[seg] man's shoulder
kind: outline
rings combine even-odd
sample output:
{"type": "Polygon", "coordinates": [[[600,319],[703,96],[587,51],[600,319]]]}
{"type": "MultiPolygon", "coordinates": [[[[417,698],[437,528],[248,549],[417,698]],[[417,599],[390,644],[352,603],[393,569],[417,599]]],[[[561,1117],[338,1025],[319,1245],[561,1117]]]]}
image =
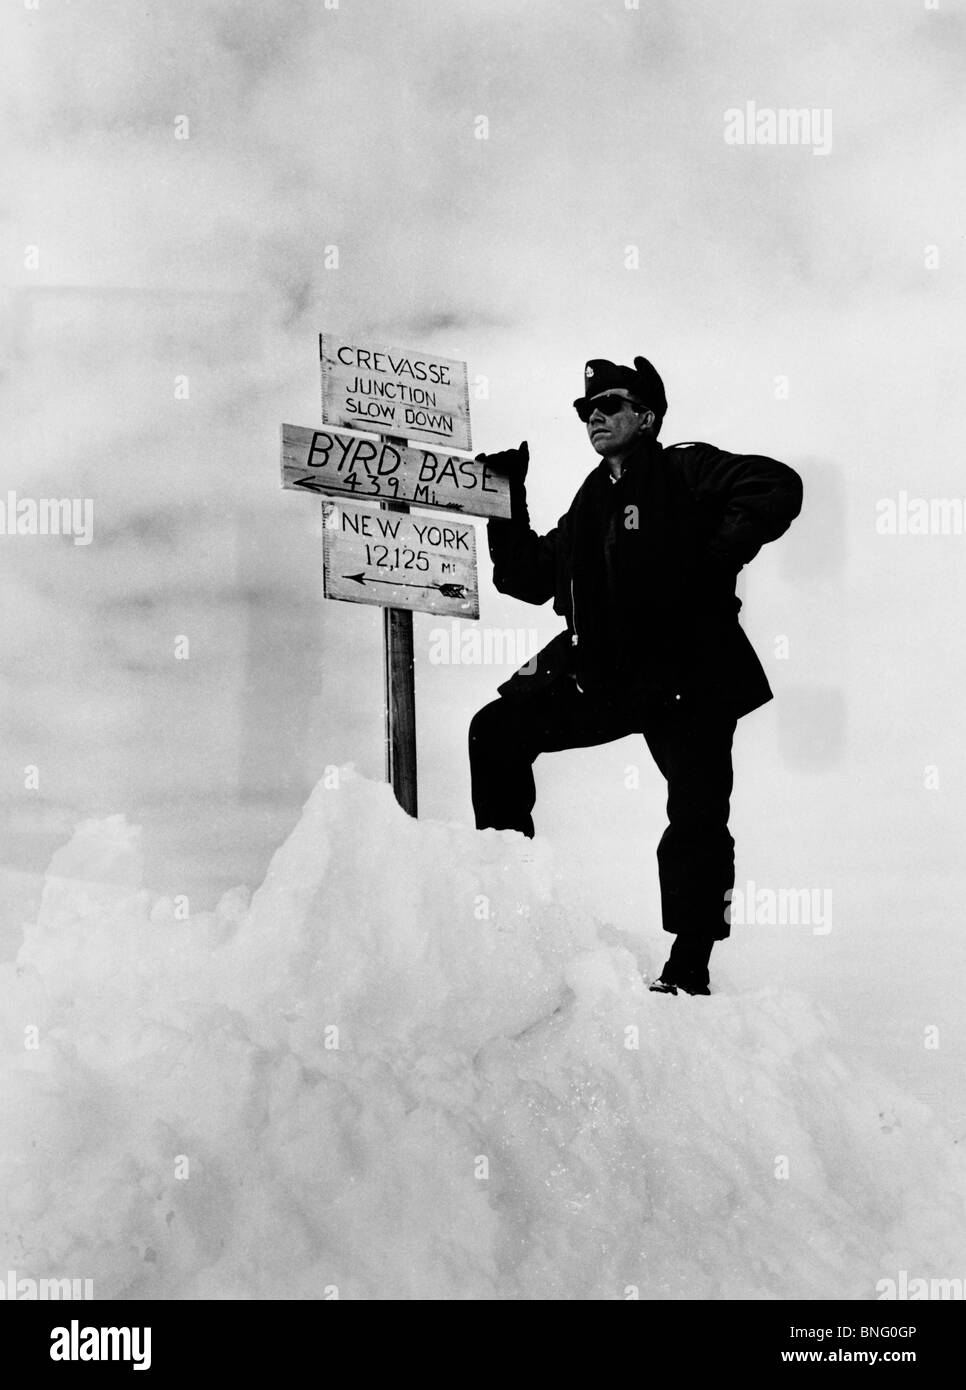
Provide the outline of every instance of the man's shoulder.
{"type": "Polygon", "coordinates": [[[698,474],[714,464],[728,461],[737,456],[706,441],[686,441],[664,446],[664,455],[689,476],[698,474]]]}
{"type": "Polygon", "coordinates": [[[686,441],[664,446],[663,447],[665,453],[672,453],[676,451],[701,451],[717,455],[726,452],[709,443],[702,441],[686,441]]]}

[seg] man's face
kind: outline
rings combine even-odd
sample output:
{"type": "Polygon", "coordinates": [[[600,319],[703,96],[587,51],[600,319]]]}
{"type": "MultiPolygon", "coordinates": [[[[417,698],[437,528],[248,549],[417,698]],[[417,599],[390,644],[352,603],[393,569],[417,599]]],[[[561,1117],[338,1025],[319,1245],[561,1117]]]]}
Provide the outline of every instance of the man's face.
{"type": "Polygon", "coordinates": [[[606,400],[609,406],[619,403],[620,407],[615,414],[605,414],[601,409],[594,409],[586,424],[589,439],[595,451],[602,456],[606,457],[626,451],[635,441],[640,433],[644,412],[642,408],[632,401],[624,390],[614,389],[592,398],[591,402],[606,400]]]}

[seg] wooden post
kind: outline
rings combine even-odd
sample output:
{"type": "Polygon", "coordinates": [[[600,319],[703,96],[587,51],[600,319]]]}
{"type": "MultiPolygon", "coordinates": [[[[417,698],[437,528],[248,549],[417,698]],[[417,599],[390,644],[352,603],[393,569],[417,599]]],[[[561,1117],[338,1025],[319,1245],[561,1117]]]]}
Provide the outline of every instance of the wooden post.
{"type": "MultiPolygon", "coordinates": [[[[413,630],[413,616],[411,610],[386,607],[383,611],[386,739],[386,776],[393,788],[398,803],[410,816],[417,817],[417,770],[413,630]]],[[[397,502],[381,502],[380,510],[409,513],[409,505],[397,502]]],[[[382,435],[387,443],[405,448],[408,440],[400,436],[382,435]]]]}

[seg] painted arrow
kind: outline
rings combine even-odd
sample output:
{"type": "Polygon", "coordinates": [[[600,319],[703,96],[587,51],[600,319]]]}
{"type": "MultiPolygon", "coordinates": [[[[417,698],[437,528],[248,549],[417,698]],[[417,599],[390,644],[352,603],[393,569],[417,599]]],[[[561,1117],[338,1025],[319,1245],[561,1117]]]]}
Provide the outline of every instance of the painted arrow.
{"type": "Polygon", "coordinates": [[[307,476],[302,478],[292,480],[293,486],[315,491],[322,494],[326,489],[318,484],[317,480],[311,476],[307,476]]]}
{"type": "Polygon", "coordinates": [[[411,587],[421,589],[434,589],[439,591],[443,597],[461,599],[467,597],[466,588],[463,584],[445,582],[440,584],[416,584],[404,581],[377,579],[360,572],[359,574],[341,576],[345,579],[350,579],[362,585],[366,583],[386,584],[396,587],[411,587]]]}

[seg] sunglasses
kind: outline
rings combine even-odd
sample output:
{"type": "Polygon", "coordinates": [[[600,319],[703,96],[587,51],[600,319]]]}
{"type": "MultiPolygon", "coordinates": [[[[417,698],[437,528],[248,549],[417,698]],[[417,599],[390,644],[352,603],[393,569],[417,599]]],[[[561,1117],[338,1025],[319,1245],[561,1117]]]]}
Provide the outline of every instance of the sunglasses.
{"type": "Polygon", "coordinates": [[[617,415],[626,405],[637,411],[641,410],[636,403],[623,396],[615,394],[610,394],[591,399],[583,399],[575,403],[575,408],[579,418],[582,422],[587,423],[595,412],[599,412],[606,417],[617,415]]]}

